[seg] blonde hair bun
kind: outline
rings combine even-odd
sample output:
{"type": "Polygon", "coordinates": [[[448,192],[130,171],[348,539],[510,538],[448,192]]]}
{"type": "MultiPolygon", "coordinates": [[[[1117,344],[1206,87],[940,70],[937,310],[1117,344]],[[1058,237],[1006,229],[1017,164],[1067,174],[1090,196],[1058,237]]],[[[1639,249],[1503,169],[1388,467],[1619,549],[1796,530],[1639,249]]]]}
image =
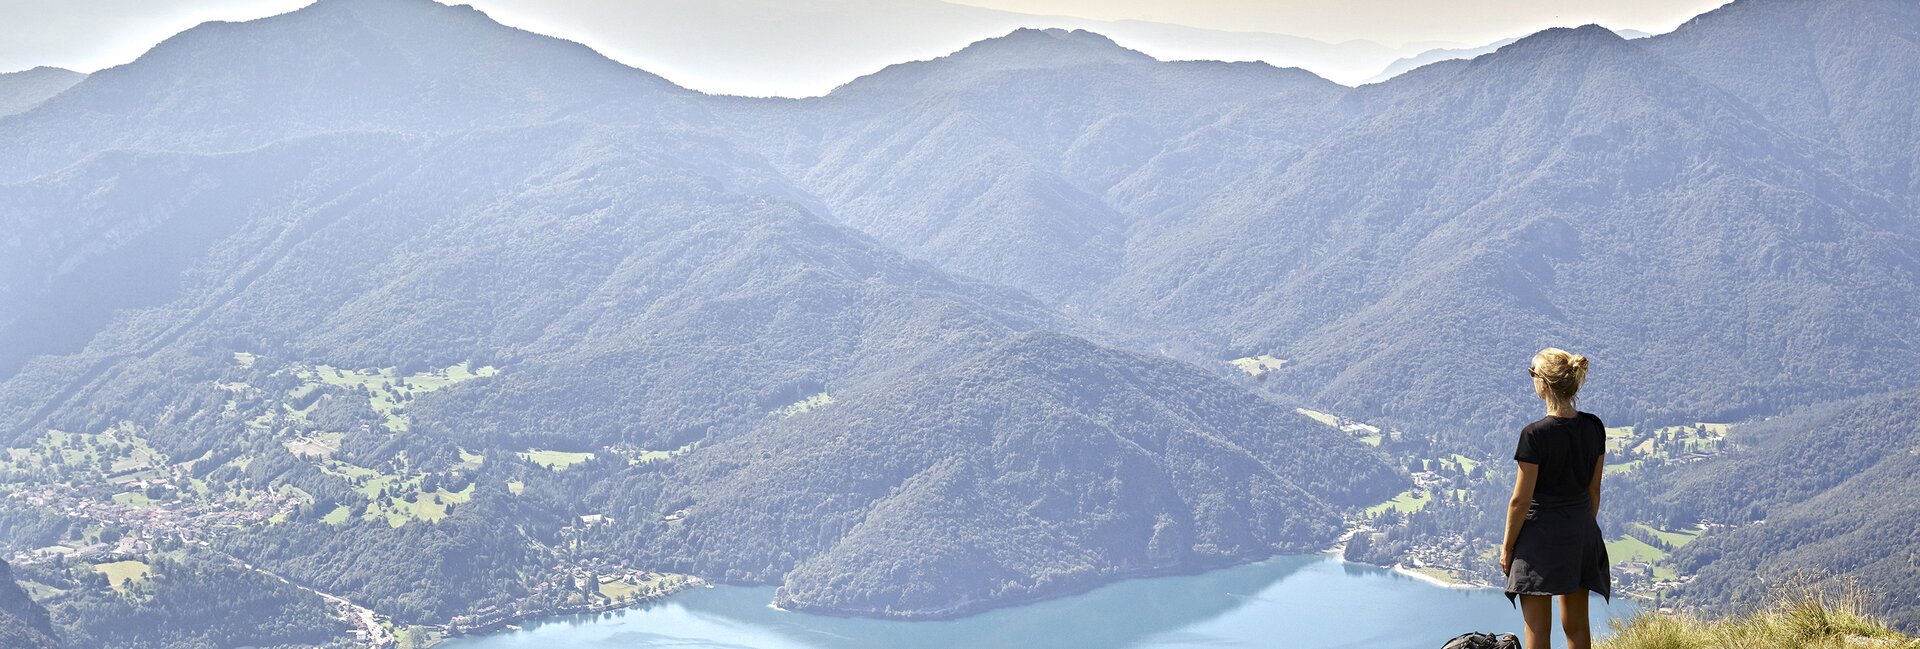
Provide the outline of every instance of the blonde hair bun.
{"type": "Polygon", "coordinates": [[[1576,396],[1586,377],[1590,363],[1584,355],[1575,354],[1559,348],[1549,347],[1538,352],[1534,357],[1534,364],[1537,375],[1544,384],[1544,390],[1559,398],[1571,400],[1576,396]]]}

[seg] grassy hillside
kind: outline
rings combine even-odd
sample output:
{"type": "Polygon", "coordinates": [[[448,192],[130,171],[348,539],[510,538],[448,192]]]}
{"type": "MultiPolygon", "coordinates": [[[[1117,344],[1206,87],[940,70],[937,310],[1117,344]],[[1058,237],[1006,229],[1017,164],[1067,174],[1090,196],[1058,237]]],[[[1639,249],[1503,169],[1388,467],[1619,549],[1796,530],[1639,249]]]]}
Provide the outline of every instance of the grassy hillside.
{"type": "Polygon", "coordinates": [[[1614,635],[1598,644],[1599,649],[1833,649],[1863,647],[1895,649],[1920,647],[1920,640],[1893,631],[1883,622],[1862,612],[1852,600],[1808,597],[1786,601],[1752,614],[1716,620],[1705,620],[1676,614],[1653,614],[1636,617],[1617,630],[1614,635]]]}

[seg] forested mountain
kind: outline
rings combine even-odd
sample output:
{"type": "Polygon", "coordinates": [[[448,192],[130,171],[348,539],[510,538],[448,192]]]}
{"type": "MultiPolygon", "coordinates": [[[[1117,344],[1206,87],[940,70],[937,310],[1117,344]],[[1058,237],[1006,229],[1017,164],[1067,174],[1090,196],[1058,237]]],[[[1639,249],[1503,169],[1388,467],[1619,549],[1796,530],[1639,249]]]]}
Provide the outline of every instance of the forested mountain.
{"type": "Polygon", "coordinates": [[[656,76],[615,63],[579,44],[500,26],[469,6],[450,7],[428,0],[322,0],[298,12],[242,23],[209,22],[167,39],[132,63],[100,71],[55,99],[0,123],[0,146],[21,153],[0,162],[0,182],[17,181],[52,172],[90,154],[111,149],[217,152],[244,150],[292,136],[338,131],[454,131],[576,118],[620,122],[656,122],[674,99],[696,95],[656,76]]]}
{"type": "Polygon", "coordinates": [[[1410,57],[1401,58],[1389,65],[1378,74],[1368,80],[1368,83],[1376,83],[1387,80],[1413,70],[1436,63],[1452,60],[1470,59],[1496,51],[1500,48],[1520,39],[1508,38],[1484,46],[1464,48],[1444,48],[1429,50],[1410,57]]]}
{"type": "Polygon", "coordinates": [[[1317,547],[1342,529],[1337,507],[1376,503],[1407,486],[1376,454],[1323,427],[1234,387],[1202,381],[1206,374],[1180,363],[1107,350],[1059,333],[1028,333],[929,372],[902,372],[857,388],[825,410],[789,417],[696,453],[669,473],[666,502],[685,513],[685,523],[657,539],[673,555],[691,556],[693,572],[760,581],[789,570],[778,603],[794,608],[906,617],[953,615],[1005,602],[1085,589],[1112,576],[1187,570],[1317,547]],[[1347,469],[1334,474],[1316,470],[1329,464],[1347,469]]]}
{"type": "MultiPolygon", "coordinates": [[[[1280,391],[1345,412],[1452,427],[1503,426],[1527,397],[1497,364],[1552,342],[1600,351],[1631,381],[1601,391],[1595,405],[1623,419],[1734,418],[1908,384],[1861,361],[1871,355],[1914,356],[1897,332],[1913,319],[1911,294],[1916,261],[1905,190],[1853,173],[1849,152],[1809,139],[1662,51],[1702,29],[1630,42],[1599,27],[1544,31],[1475,60],[1433,65],[1380,84],[1349,90],[1289,71],[1248,65],[1151,63],[1096,37],[1063,32],[1022,32],[971,47],[948,59],[896,66],[787,112],[802,114],[792,135],[762,146],[842,221],[956,272],[1013,285],[1144,346],[1176,350],[1200,362],[1266,352],[1292,361],[1271,383],[1280,391]],[[1865,332],[1838,352],[1817,345],[1834,321],[1860,322],[1865,332]],[[1050,65],[995,66],[993,48],[1036,51],[1050,65]],[[1705,377],[1682,369],[1703,364],[1731,368],[1705,377]]],[[[1828,10],[1782,1],[1780,12],[1828,10]]]]}
{"type": "Polygon", "coordinates": [[[1920,519],[1920,419],[1920,393],[1910,390],[1813,407],[1756,425],[1744,437],[1743,448],[1721,461],[1677,475],[1662,484],[1654,505],[1671,520],[1705,520],[1740,526],[1725,534],[1708,536],[1677,554],[1678,567],[1698,577],[1682,591],[1694,601],[1716,605],[1725,610],[1765,599],[1767,585],[1794,578],[1848,584],[1902,628],[1920,628],[1920,561],[1920,532],[1912,522],[1920,519]]]}
{"type": "Polygon", "coordinates": [[[1464,425],[1512,424],[1529,394],[1515,388],[1510,362],[1550,343],[1592,351],[1613,369],[1599,378],[1594,406],[1620,419],[1748,416],[1780,400],[1845,396],[1907,381],[1862,361],[1870,357],[1914,357],[1897,333],[1913,321],[1916,299],[1884,299],[1915,290],[1915,225],[1893,205],[1830,169],[1828,156],[1757,117],[1737,101],[1603,28],[1545,31],[1473,62],[1339,131],[1291,165],[1251,184],[1271,190],[1223,194],[1204,210],[1205,226],[1140,245],[1136,265],[1103,300],[1111,321],[1130,314],[1151,330],[1194,329],[1236,349],[1270,350],[1294,363],[1277,377],[1286,388],[1345,412],[1375,412],[1395,419],[1464,425]],[[1863,332],[1843,353],[1819,347],[1833,321],[1856,322],[1863,332]],[[1687,368],[1721,367],[1707,376],[1687,368]]]}
{"type": "MultiPolygon", "coordinates": [[[[1699,601],[1743,602],[1754,574],[1807,566],[1891,576],[1916,547],[1904,509],[1841,508],[1880,490],[1911,502],[1908,427],[1920,286],[1910,100],[1920,23],[1910,2],[1741,0],[1668,35],[1631,41],[1598,27],[1546,30],[1469,61],[1444,61],[1359,89],[1263,64],[1158,61],[1088,31],[1020,30],[933,60],[895,65],[806,101],[702,96],[564,41],[502,27],[476,11],[419,0],[325,0],[283,17],[198,27],[0,123],[0,186],[0,547],[28,558],[62,628],[100,645],[124,641],[105,619],[151,613],[161,645],[319,643],[342,637],[327,609],[369,633],[492,624],[516,615],[627,604],[697,580],[778,584],[781,605],[862,616],[940,617],[1079,590],[1123,576],[1186,571],[1327,546],[1360,512],[1443,472],[1491,485],[1466,459],[1505,459],[1512,426],[1532,416],[1521,363],[1549,343],[1590,354],[1597,369],[1583,405],[1618,425],[1760,419],[1741,449],[1628,483],[1634,511],[1725,525],[1683,554],[1699,601]],[[222,609],[133,605],[121,593],[213,598],[237,579],[262,588],[222,609]],[[1295,404],[1388,424],[1394,430],[1314,423],[1295,404]],[[1831,458],[1795,464],[1786,455],[1803,446],[1831,458]],[[1742,490],[1737,476],[1768,472],[1761,489],[1742,490]],[[1839,509],[1860,532],[1822,518],[1839,509]]],[[[1461,522],[1481,495],[1446,493],[1461,522]]]]}
{"type": "Polygon", "coordinates": [[[1123,265],[1127,229],[1154,227],[1151,218],[1240,179],[1253,169],[1295,156],[1340,118],[1331,108],[1343,88],[1307,73],[1255,63],[1160,62],[1087,31],[1020,30],[936,60],[897,65],[853,81],[818,101],[748,104],[745,117],[762,130],[798,123],[794,133],[764,146],[784,170],[821,198],[837,218],[894,246],[962,273],[1025,289],[1059,303],[1108,281],[1123,265]]]}
{"type": "MultiPolygon", "coordinates": [[[[153,584],[208,589],[194,563],[230,557],[418,625],[554,599],[554,563],[600,571],[616,546],[620,565],[665,566],[724,581],[777,582],[802,559],[873,572],[897,557],[852,551],[856,544],[931,547],[928,502],[893,496],[953,470],[1036,462],[1034,474],[967,512],[978,538],[938,537],[970,545],[1014,538],[988,584],[962,562],[925,565],[908,584],[793,582],[816,609],[871,613],[883,587],[918,593],[898,614],[947,615],[1091,586],[1122,575],[1194,569],[1327,544],[1340,533],[1339,512],[1402,490],[1405,475],[1376,452],[1208,372],[1107,347],[1022,292],[949,275],[822,217],[828,208],[714,123],[700,97],[566,43],[496,26],[474,12],[417,0],[330,0],[264,21],[198,27],[26,114],[0,121],[0,139],[30,146],[1,190],[0,293],[9,345],[0,390],[15,488],[40,499],[99,498],[220,515],[241,506],[277,522],[154,563],[153,584]],[[788,481],[731,482],[715,467],[757,456],[770,438],[824,451],[794,455],[786,470],[842,497],[777,513],[850,541],[737,526],[737,517],[799,491],[788,481]],[[883,447],[836,444],[854,420],[915,466],[904,475],[851,485],[825,479],[883,447]],[[1059,467],[1102,458],[1125,490],[1090,494],[1059,467]],[[910,410],[994,425],[956,430],[882,415],[910,410]],[[606,519],[592,544],[563,512],[605,511],[638,506],[606,519]],[[1351,469],[1334,481],[1300,478],[1301,468],[1331,458],[1351,469]],[[1005,415],[1012,385],[1056,394],[1005,415]],[[596,457],[562,475],[541,457],[596,457]],[[1042,539],[1077,538],[1086,551],[1065,556],[1042,539]],[[605,495],[587,501],[556,486],[579,481],[605,495]],[[1139,447],[1173,431],[1164,454],[1139,447]]],[[[231,638],[272,627],[283,641],[329,630],[281,625],[291,593],[267,593],[214,632],[231,638]]],[[[73,596],[57,603],[79,631],[108,644],[113,634],[85,622],[116,614],[112,600],[73,596]]],[[[77,529],[10,540],[26,551],[54,540],[97,553],[99,532],[77,529]]],[[[185,628],[161,645],[196,642],[185,628]]],[[[982,54],[1005,65],[1021,53],[982,54]]]]}
{"type": "Polygon", "coordinates": [[[1363,79],[1396,58],[1431,45],[1415,43],[1394,47],[1359,39],[1330,43],[1296,36],[1258,31],[1209,29],[1149,20],[1100,20],[999,10],[975,4],[940,0],[834,0],[824,3],[796,3],[779,0],[706,0],[696,3],[657,0],[605,3],[592,0],[484,0],[472,3],[510,25],[533,25],[573,35],[618,60],[643,69],[675,71],[674,80],[701,91],[725,94],[812,96],[824,94],[845,80],[895,62],[938,57],[973,42],[1021,28],[1055,28],[1092,30],[1163,60],[1265,61],[1279,66],[1303,68],[1343,83],[1363,79]]]}
{"type": "Polygon", "coordinates": [[[50,623],[47,611],[31,599],[15,580],[11,566],[0,560],[0,645],[21,649],[50,649],[60,646],[50,623]]]}
{"type": "Polygon", "coordinates": [[[1744,0],[1696,17],[1669,35],[1644,41],[1649,49],[1737,97],[1774,124],[1838,151],[1837,166],[1870,188],[1882,189],[1891,197],[1912,201],[1920,187],[1920,120],[1911,108],[1920,88],[1920,4],[1882,0],[1840,0],[1829,2],[1802,2],[1791,0],[1744,0]]]}
{"type": "Polygon", "coordinates": [[[0,117],[20,113],[56,95],[84,79],[86,75],[68,70],[44,66],[12,73],[0,73],[0,117]]]}

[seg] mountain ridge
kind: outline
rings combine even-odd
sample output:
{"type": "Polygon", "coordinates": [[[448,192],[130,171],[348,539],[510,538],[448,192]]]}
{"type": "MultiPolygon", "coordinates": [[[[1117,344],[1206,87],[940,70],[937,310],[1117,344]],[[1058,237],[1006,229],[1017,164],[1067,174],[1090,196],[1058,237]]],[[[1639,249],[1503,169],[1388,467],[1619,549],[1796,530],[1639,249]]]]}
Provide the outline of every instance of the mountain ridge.
{"type": "MultiPolygon", "coordinates": [[[[1704,58],[1705,26],[1631,42],[1597,26],[1544,31],[1474,60],[1436,64],[1360,90],[1267,65],[1164,62],[1087,32],[1017,31],[966,54],[900,67],[859,91],[802,101],[706,97],[575,47],[500,27],[478,12],[366,0],[333,0],[265,22],[212,26],[0,124],[0,141],[33,154],[0,165],[0,331],[34,339],[0,361],[0,422],[16,451],[106,431],[137,437],[187,476],[264,501],[299,490],[280,523],[222,537],[217,549],[420,625],[578,589],[543,570],[644,566],[728,583],[779,584],[781,603],[822,612],[944,618],[1141,574],[1186,571],[1325,546],[1347,517],[1409,487],[1404,453],[1446,452],[1496,460],[1530,401],[1516,361],[1551,343],[1597,359],[1588,405],[1617,426],[1746,419],[1910,389],[1920,260],[1897,148],[1862,148],[1891,125],[1870,118],[1903,77],[1846,99],[1861,111],[1788,111],[1768,103],[1767,79],[1844,80],[1864,65],[1780,70],[1736,88],[1704,58]],[[1298,415],[1295,404],[1388,429],[1369,443],[1298,415]],[[386,12],[429,16],[439,28],[412,42],[407,22],[366,24],[386,12]],[[1005,58],[1031,51],[1087,54],[1032,66],[1005,58]],[[591,73],[558,79],[539,71],[585,61],[591,73]],[[352,69],[391,72],[364,87],[352,69]]],[[[1846,493],[1759,503],[1795,513],[1788,534],[1741,530],[1680,556],[1707,578],[1690,597],[1739,599],[1743,565],[1710,551],[1738,545],[1771,567],[1810,563],[1806,514],[1846,493]]],[[[1779,3],[1828,21],[1807,47],[1842,48],[1840,13],[1779,3]]],[[[1898,21],[1867,43],[1901,53],[1898,21]]],[[[111,502],[121,491],[103,483],[75,491],[111,502]]],[[[1892,517],[1855,516],[1868,531],[1894,529],[1892,517]]],[[[1433,524],[1395,513],[1376,524],[1433,524]]]]}
{"type": "Polygon", "coordinates": [[[427,0],[348,0],[317,3],[293,12],[242,23],[207,22],[169,38],[129,64],[101,70],[30,112],[0,119],[0,140],[31,153],[0,165],[0,182],[24,180],[68,165],[92,151],[115,148],[199,151],[247,150],[285,137],[341,130],[441,130],[532,123],[571,116],[625,123],[657,117],[662,105],[697,95],[652,74],[619,64],[582,45],[501,25],[468,6],[452,7],[427,0]],[[223,93],[215,103],[184,88],[215,87],[223,93]],[[81,132],[81,141],[63,141],[54,134],[81,132]],[[508,86],[534,83],[532,90],[508,86]]]}
{"type": "Polygon", "coordinates": [[[24,112],[70,88],[85,78],[84,74],[56,67],[40,66],[31,69],[7,73],[0,73],[0,118],[24,112]]]}

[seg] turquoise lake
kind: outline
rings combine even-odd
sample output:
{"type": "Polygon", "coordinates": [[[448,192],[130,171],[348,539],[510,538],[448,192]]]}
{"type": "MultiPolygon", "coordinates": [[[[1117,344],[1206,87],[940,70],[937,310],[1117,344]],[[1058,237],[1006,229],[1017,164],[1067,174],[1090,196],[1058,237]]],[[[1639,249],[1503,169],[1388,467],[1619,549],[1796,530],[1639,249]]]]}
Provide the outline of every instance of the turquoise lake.
{"type": "MultiPolygon", "coordinates": [[[[1520,632],[1520,617],[1498,590],[1444,588],[1376,567],[1345,563],[1330,555],[1282,557],[1196,575],[1127,580],[1077,595],[1006,608],[956,620],[916,622],[842,618],[771,609],[772,587],[693,588],[646,607],[589,615],[564,616],[526,624],[524,629],[456,639],[440,646],[450,649],[607,649],[622,648],[801,649],[1061,649],[1280,647],[1295,649],[1436,649],[1447,639],[1469,630],[1520,632]]],[[[1631,616],[1634,604],[1624,598],[1609,605],[1595,596],[1591,605],[1596,633],[1606,635],[1609,619],[1631,616]]]]}

